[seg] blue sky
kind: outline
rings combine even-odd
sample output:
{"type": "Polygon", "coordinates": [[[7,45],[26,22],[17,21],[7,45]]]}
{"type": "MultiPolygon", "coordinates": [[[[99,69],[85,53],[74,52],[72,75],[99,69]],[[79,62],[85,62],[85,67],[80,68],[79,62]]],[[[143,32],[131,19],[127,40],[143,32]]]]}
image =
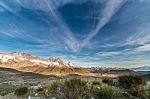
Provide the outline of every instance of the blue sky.
{"type": "Polygon", "coordinates": [[[150,66],[150,4],[150,0],[0,0],[0,52],[11,52],[13,51],[29,53],[43,57],[47,57],[52,56],[59,57],[66,61],[71,61],[79,66],[89,67],[93,66],[114,67],[127,67],[146,66],[146,65],[150,66]]]}

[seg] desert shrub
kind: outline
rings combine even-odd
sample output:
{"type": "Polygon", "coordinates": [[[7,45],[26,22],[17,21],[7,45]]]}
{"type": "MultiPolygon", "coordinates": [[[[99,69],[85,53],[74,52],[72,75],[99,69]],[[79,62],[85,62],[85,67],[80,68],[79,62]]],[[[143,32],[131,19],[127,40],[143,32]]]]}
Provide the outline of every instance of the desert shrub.
{"type": "Polygon", "coordinates": [[[128,92],[134,96],[142,96],[144,92],[144,86],[146,83],[146,81],[143,76],[139,75],[122,75],[124,76],[119,76],[119,80],[118,81],[120,86],[128,90],[128,92]]]}
{"type": "Polygon", "coordinates": [[[113,79],[109,78],[105,78],[101,81],[104,83],[105,83],[109,85],[113,85],[113,79]]]}
{"type": "Polygon", "coordinates": [[[150,99],[150,86],[148,86],[148,87],[145,92],[145,93],[148,98],[149,99],[150,99]]]}
{"type": "Polygon", "coordinates": [[[0,95],[3,96],[13,92],[14,91],[16,87],[12,85],[6,84],[1,84],[0,87],[0,95]]]}
{"type": "Polygon", "coordinates": [[[44,90],[41,92],[39,93],[41,94],[45,97],[43,98],[47,98],[45,99],[53,97],[58,97],[59,96],[58,91],[60,87],[61,85],[62,87],[62,83],[60,81],[56,80],[57,81],[52,81],[49,83],[47,83],[44,87],[43,85],[44,90]]]}
{"type": "Polygon", "coordinates": [[[103,85],[98,87],[92,91],[93,95],[95,98],[96,99],[117,99],[117,97],[121,97],[122,95],[123,90],[118,87],[112,86],[105,84],[103,85]]]}
{"type": "Polygon", "coordinates": [[[117,81],[119,81],[119,85],[123,87],[129,89],[127,88],[135,87],[141,85],[145,85],[146,83],[146,81],[143,76],[139,75],[122,75],[124,76],[119,76],[119,80],[117,81]]]}
{"type": "Polygon", "coordinates": [[[47,87],[47,92],[45,92],[49,95],[53,95],[57,94],[57,91],[60,85],[61,84],[57,81],[52,82],[49,86],[45,86],[47,87]]]}
{"type": "Polygon", "coordinates": [[[86,97],[88,97],[88,92],[89,94],[88,90],[89,91],[88,89],[87,82],[83,80],[74,78],[73,79],[65,80],[65,81],[62,87],[61,88],[59,93],[62,94],[60,95],[64,97],[62,98],[73,99],[82,99],[86,97]]]}
{"type": "Polygon", "coordinates": [[[28,88],[26,87],[20,87],[16,89],[14,94],[18,96],[22,96],[27,94],[28,90],[28,88]]]}

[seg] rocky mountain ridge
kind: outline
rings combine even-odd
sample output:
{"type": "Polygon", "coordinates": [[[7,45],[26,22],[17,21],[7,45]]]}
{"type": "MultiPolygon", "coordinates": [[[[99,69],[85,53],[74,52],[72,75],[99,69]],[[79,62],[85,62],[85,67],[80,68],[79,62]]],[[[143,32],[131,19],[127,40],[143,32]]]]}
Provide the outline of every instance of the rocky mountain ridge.
{"type": "Polygon", "coordinates": [[[92,74],[88,68],[82,68],[74,65],[73,63],[69,62],[66,63],[59,58],[55,57],[51,57],[46,59],[35,56],[30,54],[22,53],[12,52],[14,53],[0,53],[0,67],[4,68],[8,68],[17,70],[23,72],[30,72],[38,74],[47,75],[61,76],[72,75],[87,75],[89,76],[94,75],[93,72],[92,74]]]}
{"type": "Polygon", "coordinates": [[[22,63],[23,66],[23,62],[25,66],[26,64],[24,63],[38,65],[42,65],[47,67],[48,66],[56,66],[63,67],[61,66],[70,67],[76,66],[74,64],[70,62],[66,63],[61,60],[60,58],[52,57],[46,59],[38,57],[39,56],[30,55],[32,54],[20,53],[15,52],[11,53],[0,53],[0,62],[3,66],[4,64],[17,63],[22,63]]]}

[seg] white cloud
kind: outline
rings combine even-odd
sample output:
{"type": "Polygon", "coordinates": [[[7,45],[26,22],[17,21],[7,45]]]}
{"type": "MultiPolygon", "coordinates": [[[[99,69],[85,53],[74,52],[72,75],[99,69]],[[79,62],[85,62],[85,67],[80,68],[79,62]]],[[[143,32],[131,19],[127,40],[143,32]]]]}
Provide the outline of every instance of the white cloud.
{"type": "Polygon", "coordinates": [[[136,45],[139,46],[129,51],[128,53],[133,54],[137,54],[150,51],[150,28],[149,30],[150,23],[148,22],[149,23],[144,23],[139,26],[135,32],[136,32],[136,33],[127,39],[125,44],[128,45],[136,45]]]}
{"type": "Polygon", "coordinates": [[[136,45],[134,44],[139,45],[143,45],[150,42],[150,31],[149,26],[150,28],[150,22],[146,22],[148,23],[144,23],[138,26],[136,30],[134,31],[133,35],[129,37],[126,41],[126,44],[129,45],[136,45]]]}
{"type": "Polygon", "coordinates": [[[134,49],[134,51],[139,52],[150,52],[150,44],[146,44],[142,46],[140,46],[134,49]]]}
{"type": "Polygon", "coordinates": [[[127,40],[127,44],[131,45],[134,44],[142,45],[146,43],[150,42],[150,35],[144,37],[140,37],[140,35],[138,38],[134,37],[135,38],[131,37],[127,40]]]}
{"type": "Polygon", "coordinates": [[[98,56],[103,57],[109,57],[119,55],[123,52],[99,52],[95,54],[98,56]]]}

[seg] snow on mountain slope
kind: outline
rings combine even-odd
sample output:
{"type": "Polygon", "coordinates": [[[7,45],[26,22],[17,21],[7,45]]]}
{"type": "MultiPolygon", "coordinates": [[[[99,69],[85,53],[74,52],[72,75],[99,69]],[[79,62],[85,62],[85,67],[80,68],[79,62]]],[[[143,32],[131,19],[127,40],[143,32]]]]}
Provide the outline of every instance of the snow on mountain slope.
{"type": "Polygon", "coordinates": [[[30,61],[38,64],[42,63],[40,64],[50,65],[50,62],[45,61],[41,60],[30,60],[30,61]]]}
{"type": "Polygon", "coordinates": [[[13,62],[18,63],[22,62],[27,61],[34,63],[38,65],[42,64],[46,66],[57,66],[61,67],[63,66],[70,67],[75,66],[74,64],[70,62],[66,63],[64,63],[61,59],[54,57],[53,57],[46,59],[41,58],[37,56],[34,56],[29,54],[23,53],[18,53],[14,52],[12,53],[0,53],[0,62],[1,64],[5,63],[9,63],[13,62]]]}
{"type": "Polygon", "coordinates": [[[1,62],[8,62],[10,60],[16,59],[14,57],[8,54],[0,54],[0,58],[1,62]]]}

